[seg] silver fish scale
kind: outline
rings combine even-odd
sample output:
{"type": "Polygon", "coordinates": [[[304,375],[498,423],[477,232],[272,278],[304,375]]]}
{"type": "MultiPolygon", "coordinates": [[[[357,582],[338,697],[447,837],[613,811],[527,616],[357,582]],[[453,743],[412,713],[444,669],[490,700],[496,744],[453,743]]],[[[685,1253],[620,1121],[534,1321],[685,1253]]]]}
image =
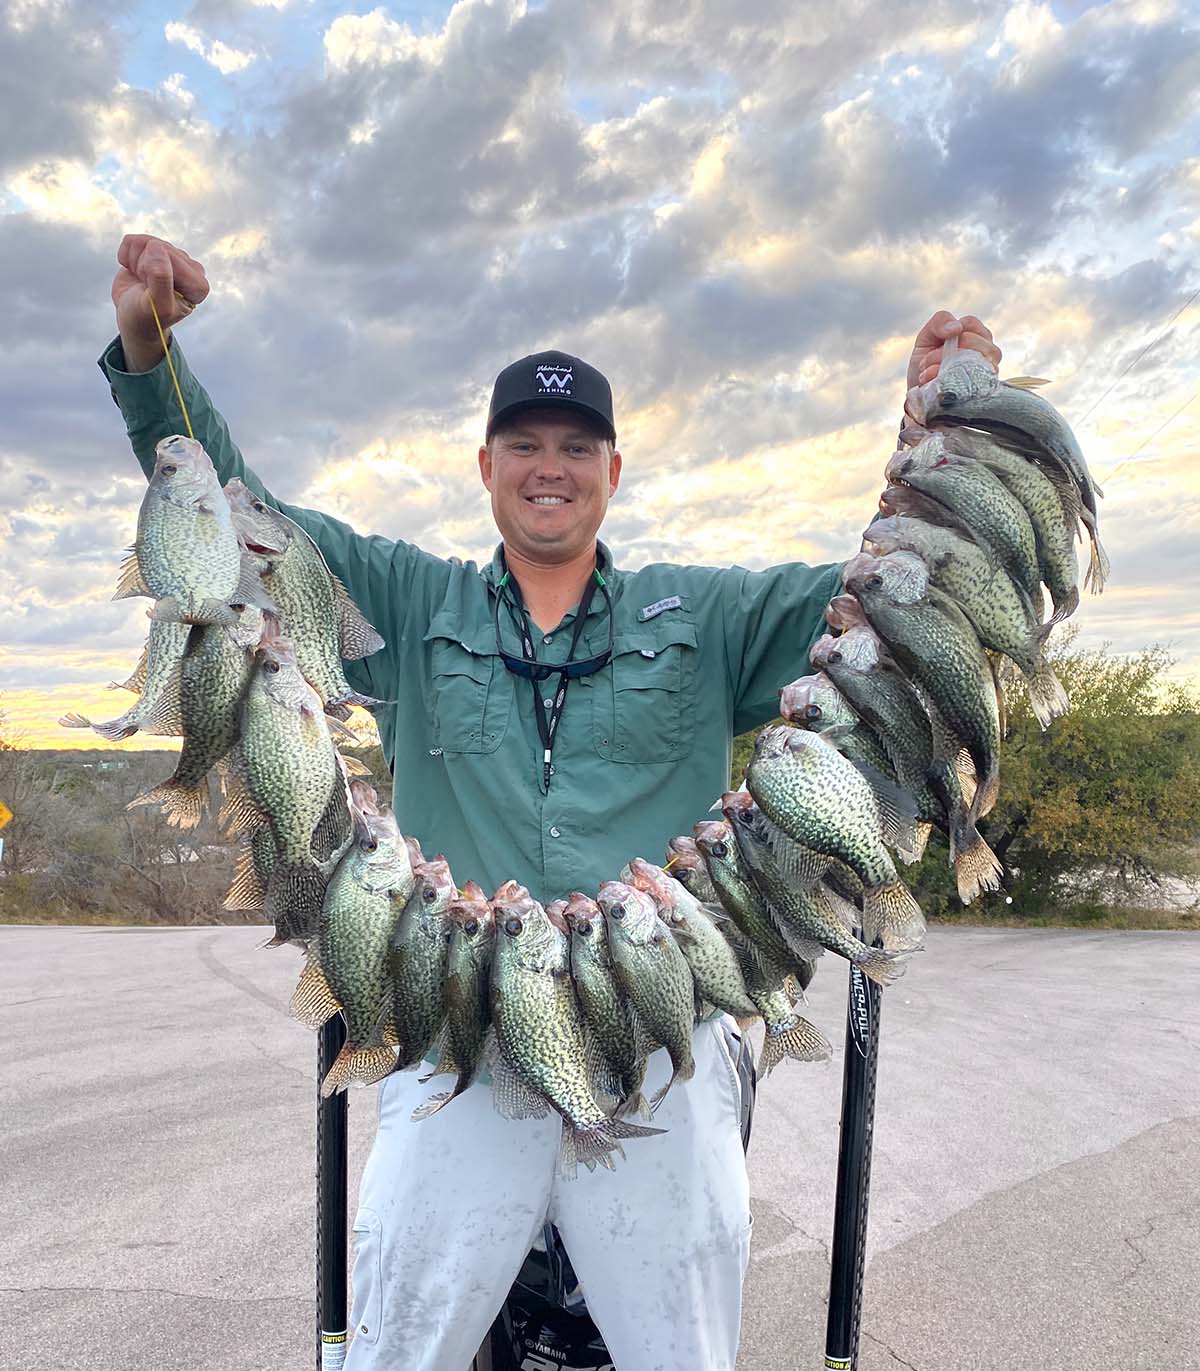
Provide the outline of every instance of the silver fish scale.
{"type": "MultiPolygon", "coordinates": [[[[568,939],[541,914],[532,919],[546,927],[537,945],[542,955],[529,955],[528,947],[503,931],[503,917],[498,913],[497,946],[493,964],[492,1019],[503,1056],[524,1083],[552,1104],[555,1110],[578,1128],[590,1128],[604,1123],[607,1116],[595,1100],[587,1067],[583,1022],[570,975],[568,939]]],[[[529,935],[531,919],[527,912],[523,918],[529,935]]]]}
{"type": "Polygon", "coordinates": [[[242,558],[230,511],[214,469],[203,481],[189,481],[189,498],[182,503],[170,497],[170,484],[176,480],[155,473],[139,511],[136,547],[139,567],[147,585],[157,598],[176,597],[186,606],[207,599],[222,601],[232,594],[239,581],[242,558]]]}
{"type": "Polygon", "coordinates": [[[413,888],[413,875],[402,836],[381,840],[373,853],[364,850],[360,841],[352,844],[338,865],[327,887],[318,929],[318,944],[321,969],[343,1009],[349,1042],[354,1046],[380,1045],[383,1014],[392,1007],[387,1002],[389,983],[387,951],[398,918],[413,888]]]}
{"type": "Polygon", "coordinates": [[[683,936],[672,926],[691,971],[697,989],[702,999],[738,1019],[755,1014],[755,1007],[749,998],[736,955],[711,918],[699,905],[690,908],[683,899],[677,899],[675,908],[685,927],[683,936]]]}
{"type": "Polygon", "coordinates": [[[453,929],[448,957],[446,989],[447,1037],[451,1055],[462,1083],[470,1080],[480,1059],[490,1022],[489,1005],[489,985],[495,938],[494,924],[490,916],[486,920],[480,919],[477,934],[469,936],[460,925],[453,929]]]}
{"type": "Polygon", "coordinates": [[[692,973],[683,953],[664,925],[652,914],[655,925],[643,942],[633,943],[624,929],[616,932],[609,923],[610,945],[616,977],[651,1039],[667,1049],[675,1065],[691,1060],[691,1048],[695,1011],[695,995],[692,973]]]}
{"type": "Polygon", "coordinates": [[[638,1090],[645,1075],[646,1057],[630,1007],[617,985],[603,918],[598,912],[591,922],[591,933],[585,936],[573,931],[570,946],[571,968],[583,1017],[606,1061],[620,1080],[626,1097],[638,1090]]]}
{"type": "Polygon", "coordinates": [[[796,974],[801,964],[780,934],[771,918],[763,896],[747,871],[743,870],[734,833],[731,828],[724,858],[706,857],[720,903],[735,924],[750,941],[772,959],[796,974]]]}
{"type": "Polygon", "coordinates": [[[222,625],[210,625],[198,630],[192,640],[193,649],[182,660],[180,701],[184,732],[183,747],[175,775],[177,780],[188,785],[198,784],[213,766],[231,750],[239,735],[239,706],[254,670],[253,661],[248,651],[222,625]]]}
{"type": "Polygon", "coordinates": [[[267,691],[261,666],[253,675],[243,706],[241,726],[241,772],[252,800],[272,825],[279,862],[295,865],[311,860],[311,837],[340,781],[334,746],[323,715],[318,709],[308,710],[281,704],[267,691]]]}
{"type": "Polygon", "coordinates": [[[450,934],[448,912],[454,889],[450,886],[433,901],[423,899],[424,882],[418,876],[390,940],[388,963],[393,984],[395,1028],[399,1044],[398,1066],[402,1068],[417,1062],[429,1051],[445,1019],[445,996],[450,934]]]}

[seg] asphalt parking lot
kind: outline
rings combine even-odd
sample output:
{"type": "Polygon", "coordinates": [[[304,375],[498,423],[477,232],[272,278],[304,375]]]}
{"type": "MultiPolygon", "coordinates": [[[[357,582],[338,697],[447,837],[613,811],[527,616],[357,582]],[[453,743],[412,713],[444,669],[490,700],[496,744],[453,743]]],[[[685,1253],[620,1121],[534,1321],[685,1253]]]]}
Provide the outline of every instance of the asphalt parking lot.
{"type": "MultiPolygon", "coordinates": [[[[1200,937],[1182,933],[982,929],[936,929],[906,977],[885,994],[861,1368],[872,1371],[1200,1368],[1200,1320],[1194,1288],[1200,1261],[1200,1034],[1200,937]]],[[[314,1040],[285,1014],[300,958],[292,949],[262,950],[263,929],[0,928],[0,1013],[6,1049],[0,1075],[1,1362],[6,1371],[291,1371],[312,1366],[314,1040]]],[[[821,1366],[841,1065],[782,1066],[760,1093],[750,1160],[756,1227],[738,1371],[778,1371],[821,1366]]],[[[811,1016],[840,1045],[845,993],[844,967],[828,959],[810,991],[811,1016]]],[[[353,1180],[362,1167],[373,1127],[373,1091],[352,1097],[353,1180]]]]}

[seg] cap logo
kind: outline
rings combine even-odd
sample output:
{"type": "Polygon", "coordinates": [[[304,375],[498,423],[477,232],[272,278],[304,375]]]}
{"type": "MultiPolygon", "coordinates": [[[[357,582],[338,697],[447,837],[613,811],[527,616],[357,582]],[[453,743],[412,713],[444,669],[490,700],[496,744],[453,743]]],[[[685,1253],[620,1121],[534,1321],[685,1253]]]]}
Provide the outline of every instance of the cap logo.
{"type": "Polygon", "coordinates": [[[570,365],[557,366],[539,365],[535,373],[535,383],[539,394],[550,395],[572,395],[573,370],[570,365]]]}

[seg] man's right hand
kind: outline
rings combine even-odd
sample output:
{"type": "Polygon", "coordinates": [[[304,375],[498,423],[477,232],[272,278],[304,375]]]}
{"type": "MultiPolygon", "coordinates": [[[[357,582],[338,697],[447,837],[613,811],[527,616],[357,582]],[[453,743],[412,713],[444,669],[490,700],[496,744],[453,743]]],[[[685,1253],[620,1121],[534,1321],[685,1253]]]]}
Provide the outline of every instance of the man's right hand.
{"type": "Polygon", "coordinates": [[[147,235],[125,235],[116,256],[120,265],[113,282],[112,295],[127,368],[132,372],[149,371],[162,360],[163,350],[150,302],[152,298],[165,334],[175,324],[186,317],[209,294],[209,286],[203,266],[185,252],[162,239],[147,235]]]}

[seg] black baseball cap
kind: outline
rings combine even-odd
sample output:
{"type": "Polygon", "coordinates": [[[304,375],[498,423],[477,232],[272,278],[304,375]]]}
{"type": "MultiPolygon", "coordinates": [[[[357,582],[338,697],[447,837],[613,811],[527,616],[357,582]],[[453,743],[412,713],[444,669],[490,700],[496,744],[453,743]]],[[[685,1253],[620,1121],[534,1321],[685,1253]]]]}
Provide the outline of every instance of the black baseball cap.
{"type": "Polygon", "coordinates": [[[487,420],[486,437],[489,441],[499,423],[524,411],[537,408],[560,408],[572,410],[582,415],[601,430],[610,441],[616,442],[611,386],[601,372],[580,359],[564,352],[548,351],[525,356],[501,370],[495,381],[487,420]]]}

